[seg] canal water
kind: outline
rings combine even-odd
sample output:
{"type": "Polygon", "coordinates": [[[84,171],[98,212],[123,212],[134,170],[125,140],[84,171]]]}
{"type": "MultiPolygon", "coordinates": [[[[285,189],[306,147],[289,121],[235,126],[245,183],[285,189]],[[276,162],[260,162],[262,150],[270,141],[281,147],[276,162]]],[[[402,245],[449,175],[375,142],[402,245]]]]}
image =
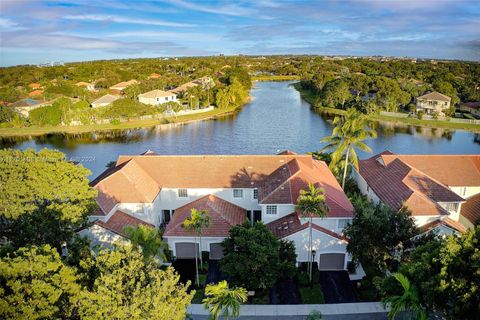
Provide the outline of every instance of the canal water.
{"type": "MultiPolygon", "coordinates": [[[[291,82],[257,82],[252,90],[251,95],[253,100],[235,115],[227,116],[214,120],[195,122],[183,125],[164,125],[146,129],[137,129],[81,134],[52,134],[30,138],[0,138],[0,148],[35,149],[50,148],[57,149],[67,154],[68,158],[78,161],[91,170],[93,178],[103,171],[107,163],[115,160],[121,154],[138,154],[150,149],[160,154],[273,154],[286,149],[301,153],[319,150],[324,144],[319,141],[332,133],[331,117],[319,115],[311,111],[310,105],[301,99],[299,93],[291,86],[291,82]]],[[[415,154],[480,154],[480,135],[461,130],[437,129],[382,123],[375,125],[379,138],[367,142],[375,153],[388,149],[396,153],[415,154]]],[[[359,153],[360,158],[365,158],[369,154],[359,153]]]]}

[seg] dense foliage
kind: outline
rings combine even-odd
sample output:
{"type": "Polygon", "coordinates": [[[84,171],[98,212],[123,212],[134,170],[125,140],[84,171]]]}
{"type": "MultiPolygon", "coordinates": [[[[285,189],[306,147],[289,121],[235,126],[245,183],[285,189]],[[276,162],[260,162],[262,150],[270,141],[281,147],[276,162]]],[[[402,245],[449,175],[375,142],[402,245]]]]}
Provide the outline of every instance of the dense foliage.
{"type": "Polygon", "coordinates": [[[96,190],[89,186],[88,176],[90,172],[83,167],[67,161],[63,153],[46,149],[36,152],[30,149],[24,151],[8,149],[0,151],[0,213],[1,237],[5,237],[15,248],[28,244],[50,244],[54,247],[60,248],[61,242],[70,239],[75,229],[82,225],[86,217],[95,207],[96,190]]]}
{"type": "Polygon", "coordinates": [[[225,255],[220,262],[221,270],[231,277],[232,283],[238,286],[244,287],[251,290],[264,290],[273,286],[278,279],[294,272],[296,258],[293,244],[282,243],[271,233],[263,223],[258,222],[252,226],[248,222],[244,224],[232,227],[229,232],[229,237],[224,240],[222,244],[224,248],[225,255]],[[281,253],[286,255],[281,257],[281,253]]]}

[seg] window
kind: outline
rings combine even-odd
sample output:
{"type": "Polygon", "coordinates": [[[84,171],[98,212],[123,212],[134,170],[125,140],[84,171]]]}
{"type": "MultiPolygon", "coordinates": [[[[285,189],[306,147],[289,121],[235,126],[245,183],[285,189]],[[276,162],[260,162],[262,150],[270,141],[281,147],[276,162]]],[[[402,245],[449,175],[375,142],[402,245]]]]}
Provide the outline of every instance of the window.
{"type": "Polygon", "coordinates": [[[463,195],[461,196],[466,196],[467,187],[463,187],[462,190],[461,194],[463,195]]]}
{"type": "Polygon", "coordinates": [[[458,203],[446,203],[445,208],[448,212],[452,211],[456,212],[458,208],[458,203]]]}
{"type": "Polygon", "coordinates": [[[253,199],[256,200],[258,199],[258,189],[253,189],[253,199]]]}
{"type": "Polygon", "coordinates": [[[277,206],[273,205],[267,205],[266,208],[266,214],[272,215],[276,215],[277,213],[277,206]]]}
{"type": "Polygon", "coordinates": [[[186,189],[178,189],[178,198],[188,198],[188,190],[186,189]]]}
{"type": "Polygon", "coordinates": [[[351,219],[339,219],[338,222],[338,229],[342,229],[343,230],[347,225],[351,223],[351,219]]]}
{"type": "Polygon", "coordinates": [[[168,97],[165,97],[165,101],[168,101],[168,97]]]}
{"type": "Polygon", "coordinates": [[[243,190],[241,189],[233,189],[233,198],[243,198],[243,190]]]}

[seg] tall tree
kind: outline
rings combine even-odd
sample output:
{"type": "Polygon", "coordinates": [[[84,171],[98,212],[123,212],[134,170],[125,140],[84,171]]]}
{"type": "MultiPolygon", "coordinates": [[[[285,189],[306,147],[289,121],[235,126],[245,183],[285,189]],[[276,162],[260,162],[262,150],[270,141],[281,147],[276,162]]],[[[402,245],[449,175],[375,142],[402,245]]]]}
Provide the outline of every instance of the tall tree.
{"type": "Polygon", "coordinates": [[[21,248],[12,254],[0,260],[0,318],[7,319],[45,319],[74,318],[74,307],[81,289],[77,282],[77,277],[73,268],[64,265],[56,249],[46,245],[41,247],[21,248]]]}
{"type": "Polygon", "coordinates": [[[186,307],[190,304],[195,291],[187,293],[188,284],[179,284],[179,276],[171,267],[164,270],[160,269],[159,264],[152,261],[146,261],[138,250],[133,250],[130,245],[112,250],[102,250],[96,257],[81,262],[82,265],[90,267],[88,273],[91,277],[91,288],[87,291],[83,291],[78,303],[78,311],[81,319],[139,319],[180,320],[186,318],[186,307]]]}
{"type": "Polygon", "coordinates": [[[376,132],[368,127],[367,122],[367,118],[360,112],[351,107],[343,117],[335,117],[333,123],[335,126],[331,136],[323,138],[322,141],[328,143],[321,151],[332,149],[336,149],[332,154],[331,166],[335,166],[342,158],[345,153],[345,162],[344,171],[342,179],[342,188],[344,188],[347,174],[347,169],[350,161],[358,171],[358,158],[355,147],[367,152],[371,152],[371,148],[366,145],[363,141],[369,138],[376,138],[376,132]]]}
{"type": "Polygon", "coordinates": [[[421,305],[417,288],[410,283],[409,279],[400,273],[394,273],[393,276],[400,284],[403,290],[402,294],[397,296],[390,296],[381,300],[385,306],[390,306],[391,309],[388,315],[388,319],[393,320],[401,312],[406,312],[414,315],[416,320],[428,320],[427,315],[422,306],[421,305]]]}
{"type": "Polygon", "coordinates": [[[85,220],[88,214],[95,209],[96,190],[89,186],[88,176],[90,172],[82,166],[67,161],[63,153],[46,149],[36,152],[31,149],[24,151],[8,150],[0,150],[0,224],[1,236],[5,236],[15,248],[29,244],[50,244],[55,247],[59,248],[62,242],[70,239],[74,232],[85,220]]]}
{"type": "Polygon", "coordinates": [[[210,217],[207,210],[198,210],[192,207],[191,212],[191,217],[186,219],[185,220],[182,225],[183,228],[187,230],[195,232],[195,247],[197,244],[197,235],[199,238],[199,250],[195,249],[196,276],[197,287],[201,284],[199,282],[198,259],[198,251],[200,251],[200,259],[202,268],[203,268],[202,251],[202,232],[204,228],[208,228],[210,224],[210,217]]]}
{"type": "Polygon", "coordinates": [[[247,290],[241,287],[229,288],[228,282],[224,280],[216,284],[210,284],[206,286],[205,291],[206,298],[202,300],[205,308],[209,310],[212,320],[218,320],[221,314],[227,319],[233,319],[239,316],[241,304],[247,302],[247,290]]]}
{"type": "Polygon", "coordinates": [[[313,217],[322,218],[326,217],[328,212],[328,208],[325,202],[324,190],[322,188],[318,188],[313,184],[309,184],[308,189],[304,190],[300,190],[300,194],[297,200],[296,209],[300,211],[303,217],[309,218],[309,234],[308,269],[309,273],[310,281],[312,280],[312,267],[313,263],[312,250],[313,243],[312,242],[312,225],[313,217]]]}
{"type": "Polygon", "coordinates": [[[143,225],[139,225],[141,226],[135,227],[129,226],[125,227],[123,231],[127,234],[132,244],[137,247],[141,248],[142,253],[145,258],[148,259],[155,257],[157,257],[164,261],[166,259],[165,254],[165,250],[168,250],[168,244],[162,240],[158,229],[157,229],[143,225]]]}

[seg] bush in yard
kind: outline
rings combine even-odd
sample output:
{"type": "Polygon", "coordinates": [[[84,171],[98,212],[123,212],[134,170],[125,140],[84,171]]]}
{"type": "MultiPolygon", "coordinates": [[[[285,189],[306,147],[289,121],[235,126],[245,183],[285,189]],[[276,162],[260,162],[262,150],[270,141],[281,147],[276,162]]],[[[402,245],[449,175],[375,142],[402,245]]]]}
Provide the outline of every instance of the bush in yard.
{"type": "Polygon", "coordinates": [[[220,262],[220,267],[223,272],[230,276],[234,285],[244,287],[253,290],[263,290],[272,287],[278,279],[280,262],[279,254],[280,248],[280,242],[267,228],[263,223],[258,222],[252,226],[248,222],[242,225],[237,225],[230,229],[229,233],[229,237],[224,240],[222,244],[224,248],[225,255],[220,262]]]}
{"type": "Polygon", "coordinates": [[[55,105],[49,106],[41,107],[37,109],[33,110],[29,113],[29,119],[32,124],[39,126],[55,126],[60,124],[62,120],[62,111],[59,105],[55,105]]]}

